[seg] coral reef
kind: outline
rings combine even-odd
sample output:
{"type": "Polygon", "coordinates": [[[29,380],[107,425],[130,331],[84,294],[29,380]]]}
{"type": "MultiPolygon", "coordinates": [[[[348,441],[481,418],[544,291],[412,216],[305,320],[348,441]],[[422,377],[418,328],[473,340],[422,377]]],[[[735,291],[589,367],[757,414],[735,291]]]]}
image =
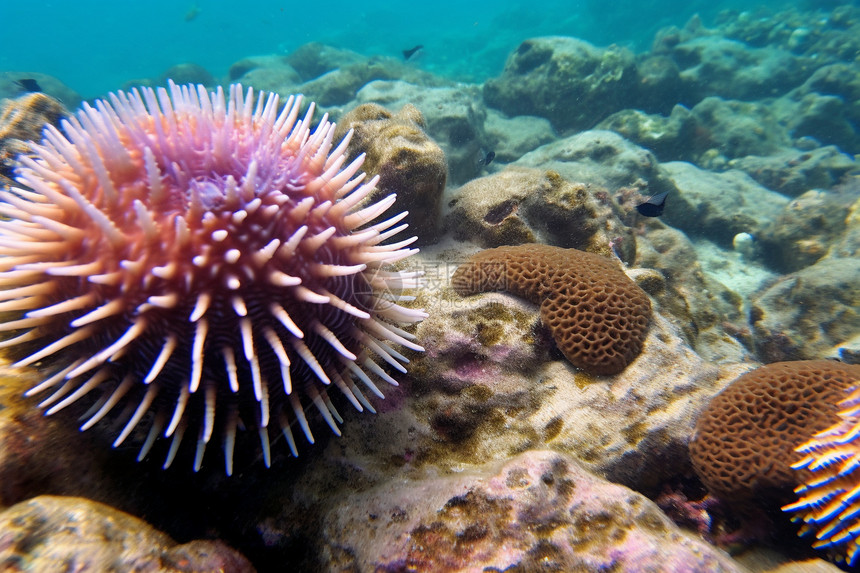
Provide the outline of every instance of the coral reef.
{"type": "Polygon", "coordinates": [[[794,450],[813,435],[838,421],[836,405],[860,376],[860,366],[822,360],[775,363],[760,367],[739,377],[713,399],[699,416],[690,446],[690,455],[698,476],[712,494],[730,503],[741,505],[745,503],[785,503],[791,496],[792,490],[805,480],[805,476],[791,469],[798,456],[794,450]]]}
{"type": "Polygon", "coordinates": [[[335,139],[344,137],[349,130],[353,131],[349,154],[354,158],[361,153],[365,154],[363,167],[369,175],[378,177],[377,190],[369,199],[377,200],[390,193],[398,193],[398,204],[409,212],[405,220],[425,244],[436,241],[441,196],[447,179],[446,159],[442,149],[424,132],[425,122],[420,110],[411,105],[405,106],[396,114],[376,104],[362,104],[343,116],[335,132],[335,139]]]}
{"type": "MultiPolygon", "coordinates": [[[[46,319],[54,309],[61,332],[28,342],[23,328],[1,343],[25,358],[46,343],[58,345],[87,314],[110,331],[100,342],[72,341],[56,357],[114,353],[77,381],[57,380],[46,407],[97,419],[131,376],[145,380],[174,328],[186,328],[154,382],[161,390],[137,428],[114,451],[103,447],[128,425],[147,385],[134,385],[112,411],[69,447],[75,416],[43,416],[20,391],[45,385],[59,364],[50,358],[0,375],[0,507],[45,494],[85,497],[139,516],[177,540],[218,539],[244,553],[260,571],[540,570],[836,570],[811,555],[858,563],[854,532],[856,397],[839,403],[856,384],[860,352],[857,275],[860,252],[860,73],[860,8],[832,1],[732,11],[708,4],[684,26],[665,28],[647,45],[658,24],[653,11],[588,2],[573,12],[483,9],[466,43],[443,27],[414,40],[377,32],[400,13],[365,11],[347,27],[326,26],[328,43],[369,33],[371,56],[291,36],[274,53],[239,58],[220,79],[199,66],[171,63],[136,85],[159,86],[168,78],[216,86],[238,81],[269,92],[310,95],[340,125],[306,133],[309,144],[355,131],[351,142],[306,157],[319,179],[292,177],[287,186],[348,186],[322,203],[249,206],[248,223],[204,235],[197,268],[237,271],[173,291],[163,288],[167,264],[141,270],[140,280],[115,287],[38,261],[58,243],[103,219],[66,196],[62,210],[81,216],[65,228],[41,214],[43,191],[19,183],[0,200],[2,213],[39,203],[15,234],[0,233],[0,250],[19,249],[18,276],[0,272],[0,287],[44,285],[50,281],[138,297],[131,309],[169,304],[172,292],[193,302],[178,310],[151,308],[153,343],[121,346],[130,326],[110,306],[70,308],[53,293],[0,291],[2,321],[46,319]],[[378,231],[388,240],[407,221],[420,236],[422,251],[371,277],[326,241],[316,252],[333,254],[324,273],[356,272],[331,279],[342,310],[318,329],[305,319],[329,307],[306,293],[320,268],[300,265],[283,273],[303,280],[292,319],[331,385],[344,385],[368,417],[326,386],[267,305],[272,284],[234,298],[229,284],[257,284],[242,261],[266,256],[263,244],[229,250],[221,242],[251,241],[266,207],[272,216],[295,216],[281,238],[325,211],[349,210],[357,226],[308,227],[304,239],[335,229],[331,241],[356,245],[378,231]],[[618,278],[640,303],[632,354],[620,353],[611,365],[574,364],[594,324],[618,326],[607,303],[624,301],[606,290],[597,304],[576,287],[593,283],[594,273],[618,278]],[[235,475],[226,477],[216,455],[163,470],[161,454],[135,461],[159,410],[162,432],[185,435],[177,455],[200,453],[209,431],[223,442],[236,404],[235,426],[235,475]],[[195,393],[195,303],[212,289],[204,339],[219,355],[204,359],[195,393]],[[479,248],[522,249],[513,267],[492,256],[486,277],[467,276],[472,254],[479,248]],[[638,51],[571,38],[537,37],[547,22],[575,33],[610,32],[638,51]],[[511,273],[528,268],[544,289],[520,287],[462,296],[464,279],[510,288],[511,273]],[[391,192],[408,218],[391,218],[389,230],[358,219],[391,192]],[[362,153],[379,188],[363,198],[343,168],[362,153]],[[288,438],[273,431],[271,453],[259,431],[265,409],[286,406],[288,438]],[[581,253],[551,272],[540,250],[561,247],[618,257],[627,266],[581,253]],[[669,194],[662,216],[646,217],[635,207],[663,191],[669,194]],[[422,322],[400,329],[393,323],[420,316],[388,305],[407,301],[430,312],[422,322]],[[258,323],[280,333],[291,387],[284,390],[284,363],[258,323]],[[381,320],[357,337],[339,329],[364,319],[351,309],[381,320]],[[337,379],[352,355],[368,379],[337,379]],[[295,432],[313,429],[314,447],[286,442],[295,432]],[[552,307],[554,291],[592,308],[552,307]],[[355,392],[394,380],[372,403],[355,392]],[[782,505],[788,506],[810,543],[799,542],[782,505]],[[206,391],[227,379],[210,416],[206,391]],[[232,369],[220,347],[235,358],[239,392],[229,389],[232,369]],[[186,403],[180,390],[164,391],[168,377],[188,386],[186,403]],[[760,367],[760,363],[791,358],[818,360],[760,367]],[[562,328],[565,321],[587,333],[581,340],[562,328]],[[252,321],[250,337],[242,332],[243,310],[252,321]],[[418,41],[427,45],[419,53],[399,55],[418,41]],[[627,38],[615,23],[636,28],[627,38]],[[341,296],[357,285],[358,298],[341,296]]],[[[55,153],[43,161],[92,164],[95,175],[59,178],[70,189],[100,187],[140,199],[113,155],[138,139],[120,129],[119,143],[102,129],[98,141],[64,133],[89,149],[55,153]]],[[[187,170],[184,149],[215,158],[223,146],[240,165],[215,175],[250,180],[247,150],[255,140],[251,129],[236,148],[227,136],[211,144],[184,140],[154,170],[165,182],[187,170]]],[[[101,540],[71,548],[66,538],[16,533],[15,560],[66,552],[78,568],[101,540]]],[[[73,92],[48,75],[0,73],[0,97],[42,90],[73,107],[73,92]]],[[[151,552],[165,569],[232,567],[196,558],[226,550],[194,542],[174,555],[175,543],[167,539],[151,552]]],[[[223,215],[217,182],[196,171],[178,184],[203,211],[223,215]]],[[[163,133],[130,150],[129,166],[171,145],[183,122],[153,122],[163,133]]],[[[102,210],[116,227],[144,236],[148,205],[102,210]]],[[[134,274],[144,251],[118,254],[103,242],[107,270],[134,274]]],[[[249,115],[263,131],[275,122],[244,99],[233,117],[238,128],[249,115]]],[[[266,158],[295,143],[287,133],[257,157],[257,180],[265,179],[266,158]]],[[[37,118],[29,135],[0,141],[27,151],[46,121],[37,118]]],[[[109,539],[130,540],[139,528],[118,516],[109,539]]],[[[82,508],[80,531],[96,531],[106,513],[82,508]]],[[[172,254],[169,225],[160,226],[159,249],[172,254]]],[[[28,169],[7,150],[6,174],[28,169]]],[[[69,124],[99,117],[101,102],[69,124]]],[[[682,5],[663,21],[670,22],[693,10],[682,5]]],[[[154,453],[169,453],[169,441],[155,439],[154,453]]],[[[411,251],[405,241],[368,250],[390,249],[411,251]]]]}
{"type": "Polygon", "coordinates": [[[523,297],[540,306],[542,321],[549,329],[559,348],[574,365],[593,374],[615,374],[621,371],[638,355],[645,337],[651,314],[651,306],[647,295],[627,277],[615,262],[605,257],[582,251],[535,244],[526,244],[512,247],[500,247],[479,252],[459,267],[452,277],[452,285],[460,295],[469,295],[486,291],[501,290],[523,297]]]}

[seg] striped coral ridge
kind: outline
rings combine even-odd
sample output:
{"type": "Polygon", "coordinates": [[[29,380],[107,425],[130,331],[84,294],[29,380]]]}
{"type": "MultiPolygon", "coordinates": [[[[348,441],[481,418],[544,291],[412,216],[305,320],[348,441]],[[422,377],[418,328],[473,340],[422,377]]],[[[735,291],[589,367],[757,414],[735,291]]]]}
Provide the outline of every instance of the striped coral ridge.
{"type": "Polygon", "coordinates": [[[782,510],[795,514],[793,519],[803,523],[798,535],[815,535],[814,547],[832,550],[843,556],[846,562],[852,566],[860,562],[860,470],[860,388],[853,388],[847,398],[840,402],[839,422],[814,436],[795,450],[804,457],[791,466],[797,470],[807,472],[810,476],[805,483],[797,487],[795,491],[799,498],[797,502],[784,506],[782,510]]]}

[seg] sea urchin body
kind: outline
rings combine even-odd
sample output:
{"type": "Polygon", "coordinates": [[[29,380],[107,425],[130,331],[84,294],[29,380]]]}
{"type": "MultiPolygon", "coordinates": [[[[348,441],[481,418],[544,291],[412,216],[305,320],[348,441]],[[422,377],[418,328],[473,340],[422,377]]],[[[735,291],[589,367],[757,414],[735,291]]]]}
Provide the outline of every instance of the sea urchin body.
{"type": "Polygon", "coordinates": [[[362,158],[344,166],[348,137],[333,150],[334,125],[323,119],[313,131],[309,128],[313,107],[299,120],[300,98],[290,98],[280,112],[277,94],[254,94],[238,85],[208,93],[204,87],[171,85],[166,89],[119,92],[82,109],[59,130],[49,126],[30,157],[20,158],[19,186],[0,193],[0,309],[13,317],[0,325],[9,337],[3,343],[19,367],[37,365],[45,378],[27,394],[53,391],[41,404],[51,415],[93,391],[101,396],[85,416],[84,430],[124,403],[126,415],[114,445],[122,443],[139,426],[150,425],[138,458],[143,458],[159,436],[172,438],[164,466],[170,465],[187,430],[196,432],[195,469],[199,469],[207,443],[220,431],[228,473],[232,472],[236,430],[240,425],[258,429],[267,466],[270,458],[269,427],[278,424],[295,456],[291,420],[314,442],[303,407],[312,403],[336,434],[340,418],[325,389],[334,384],[358,410],[373,409],[355,382],[381,396],[374,379],[396,384],[381,363],[405,373],[406,358],[392,346],[421,350],[413,336],[395,325],[420,321],[426,313],[397,304],[409,298],[401,291],[417,286],[419,273],[385,269],[417,251],[407,247],[414,239],[385,243],[404,228],[401,214],[384,220],[379,217],[395,203],[394,195],[368,204],[375,182],[358,173],[362,158]]]}

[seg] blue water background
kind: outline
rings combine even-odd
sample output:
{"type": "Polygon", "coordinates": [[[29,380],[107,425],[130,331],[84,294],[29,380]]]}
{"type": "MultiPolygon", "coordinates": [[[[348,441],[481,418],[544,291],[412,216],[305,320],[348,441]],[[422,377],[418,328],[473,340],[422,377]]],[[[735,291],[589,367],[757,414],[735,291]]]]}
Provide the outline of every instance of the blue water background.
{"type": "Polygon", "coordinates": [[[45,73],[55,76],[86,98],[101,95],[136,79],[158,78],[172,65],[189,62],[204,66],[217,77],[224,77],[232,63],[251,55],[286,53],[303,44],[317,41],[369,55],[400,56],[402,50],[420,44],[426,47],[417,65],[427,70],[456,80],[480,82],[501,72],[506,56],[524,39],[541,35],[562,35],[578,37],[600,46],[616,43],[640,52],[647,51],[657,29],[671,25],[681,26],[693,15],[699,13],[706,24],[713,22],[719,12],[726,9],[775,11],[793,4],[800,8],[825,7],[826,1],[752,3],[739,0],[619,0],[545,1],[435,0],[431,2],[406,2],[333,0],[321,3],[278,2],[266,0],[239,3],[220,0],[176,1],[172,0],[134,1],[83,0],[48,2],[4,2],[0,12],[4,42],[0,54],[0,70],[45,73]]]}

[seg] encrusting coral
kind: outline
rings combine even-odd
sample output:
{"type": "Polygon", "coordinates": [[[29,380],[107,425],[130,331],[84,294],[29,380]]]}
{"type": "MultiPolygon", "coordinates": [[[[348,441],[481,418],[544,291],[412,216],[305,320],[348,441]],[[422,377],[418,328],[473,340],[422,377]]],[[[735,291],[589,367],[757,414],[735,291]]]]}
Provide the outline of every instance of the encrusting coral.
{"type": "MultiPolygon", "coordinates": [[[[792,468],[809,477],[795,491],[799,498],[797,502],[784,506],[783,510],[794,513],[793,520],[803,522],[799,535],[813,534],[816,539],[812,546],[818,548],[831,548],[843,551],[849,566],[857,565],[860,555],[860,463],[860,388],[855,387],[848,397],[840,402],[839,422],[819,433],[797,448],[797,452],[803,455],[802,459],[792,464],[792,468]]],[[[855,382],[860,382],[860,367],[854,367],[855,382]]]]}
{"type": "Polygon", "coordinates": [[[583,251],[538,244],[526,244],[484,250],[472,256],[456,270],[452,278],[453,288],[463,296],[490,291],[506,291],[540,305],[541,319],[550,331],[559,348],[572,364],[592,374],[607,375],[619,373],[641,352],[651,316],[651,304],[646,294],[611,259],[583,251]]]}
{"type": "Polygon", "coordinates": [[[696,472],[710,493],[726,501],[744,503],[752,501],[786,503],[794,488],[805,481],[807,477],[791,468],[797,457],[795,448],[815,434],[838,422],[836,404],[860,377],[860,366],[824,360],[770,363],[740,376],[713,399],[699,416],[689,452],[696,472]]]}

